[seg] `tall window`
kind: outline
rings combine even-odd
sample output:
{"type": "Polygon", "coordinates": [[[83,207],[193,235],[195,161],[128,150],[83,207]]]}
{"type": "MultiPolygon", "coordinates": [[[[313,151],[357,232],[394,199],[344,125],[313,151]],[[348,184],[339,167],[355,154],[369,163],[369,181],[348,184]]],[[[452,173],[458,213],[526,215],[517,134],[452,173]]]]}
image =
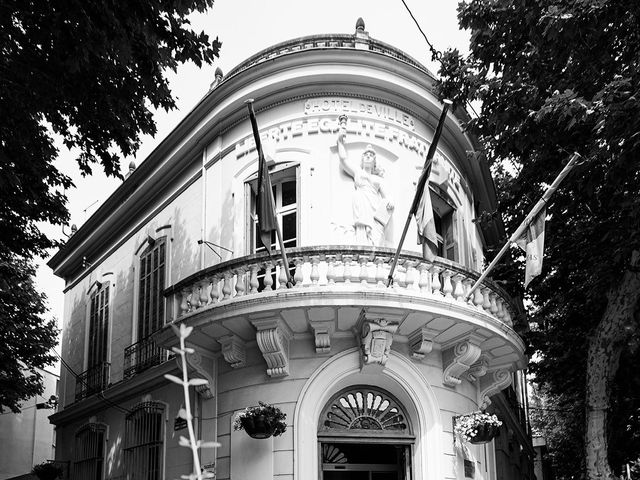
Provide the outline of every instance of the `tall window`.
{"type": "Polygon", "coordinates": [[[456,211],[455,207],[452,203],[439,188],[431,185],[431,197],[435,224],[438,242],[436,255],[455,261],[459,261],[458,248],[456,237],[457,232],[456,225],[456,211]]]}
{"type": "MultiPolygon", "coordinates": [[[[270,172],[277,219],[282,233],[284,246],[287,248],[298,246],[298,224],[297,205],[298,207],[296,172],[296,168],[288,168],[278,171],[270,172]]],[[[251,183],[251,212],[252,234],[252,248],[253,252],[263,252],[265,249],[259,241],[258,228],[256,210],[256,200],[257,180],[251,183]]],[[[279,249],[279,244],[274,231],[271,238],[271,249],[279,249]]]]}
{"type": "Polygon", "coordinates": [[[126,480],[161,480],[163,476],[164,415],[164,405],[158,402],[144,402],[136,407],[126,418],[124,449],[126,480]]]}
{"type": "Polygon", "coordinates": [[[139,295],[138,300],[138,341],[148,337],[157,330],[162,327],[164,318],[164,302],[163,291],[165,287],[165,267],[166,245],[165,237],[157,239],[144,250],[140,257],[139,295]]]}
{"type": "Polygon", "coordinates": [[[91,368],[107,361],[108,336],[109,300],[109,283],[104,283],[91,294],[90,301],[89,330],[88,367],[91,368]]]}
{"type": "Polygon", "coordinates": [[[105,433],[106,429],[104,425],[91,423],[84,426],[79,429],[75,436],[75,443],[72,480],[103,480],[103,474],[104,451],[105,433]]]}
{"type": "Polygon", "coordinates": [[[89,311],[87,357],[87,369],[76,377],[75,400],[79,401],[106,388],[109,382],[108,344],[109,322],[109,300],[110,290],[108,282],[102,283],[97,282],[90,291],[89,306],[89,311]]]}

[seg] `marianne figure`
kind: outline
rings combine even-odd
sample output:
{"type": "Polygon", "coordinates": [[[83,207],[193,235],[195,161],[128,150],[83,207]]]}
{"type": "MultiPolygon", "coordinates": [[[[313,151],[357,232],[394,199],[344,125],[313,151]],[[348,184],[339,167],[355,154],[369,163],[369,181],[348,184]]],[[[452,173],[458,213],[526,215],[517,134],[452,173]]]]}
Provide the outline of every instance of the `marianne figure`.
{"type": "Polygon", "coordinates": [[[379,246],[384,238],[384,230],[394,209],[394,205],[388,198],[385,192],[382,171],[377,168],[376,161],[376,154],[371,145],[367,145],[362,155],[360,165],[349,159],[345,145],[346,131],[346,115],[339,118],[340,126],[337,142],[338,155],[343,169],[347,174],[353,178],[355,190],[353,200],[353,225],[355,233],[356,244],[379,246]]]}

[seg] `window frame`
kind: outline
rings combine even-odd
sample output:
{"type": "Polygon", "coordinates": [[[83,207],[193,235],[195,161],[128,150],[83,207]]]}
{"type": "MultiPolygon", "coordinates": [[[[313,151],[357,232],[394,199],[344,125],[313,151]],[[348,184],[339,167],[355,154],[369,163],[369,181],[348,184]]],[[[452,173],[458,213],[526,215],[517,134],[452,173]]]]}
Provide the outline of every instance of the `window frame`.
{"type": "Polygon", "coordinates": [[[77,429],[74,435],[74,459],[72,463],[72,467],[71,478],[84,480],[87,476],[79,474],[87,472],[77,472],[78,464],[83,463],[89,466],[91,461],[99,462],[100,468],[95,470],[95,474],[99,472],[99,477],[90,480],[103,480],[105,477],[106,458],[108,437],[108,425],[98,422],[92,422],[83,425],[77,429]],[[87,431],[95,432],[100,434],[102,438],[98,438],[96,442],[90,442],[85,439],[78,443],[79,436],[87,431]],[[97,452],[96,456],[83,458],[78,458],[80,454],[87,449],[78,447],[89,447],[94,446],[99,447],[99,451],[97,452]]]}
{"type": "Polygon", "coordinates": [[[167,420],[168,405],[164,402],[154,401],[142,401],[134,406],[131,410],[125,417],[125,424],[123,444],[123,462],[127,479],[136,480],[164,480],[165,476],[166,460],[166,452],[167,420]],[[137,461],[139,457],[133,457],[140,451],[144,452],[147,447],[160,446],[156,453],[158,465],[158,475],[150,476],[151,471],[141,466],[142,471],[144,472],[142,477],[136,475],[135,466],[131,464],[132,460],[137,461]],[[144,437],[144,432],[140,433],[129,429],[141,426],[149,428],[150,420],[133,417],[142,413],[147,415],[151,412],[144,412],[148,409],[154,409],[151,413],[159,415],[159,433],[156,440],[147,442],[139,441],[140,437],[144,437]],[[133,436],[138,442],[133,445],[129,444],[133,436]],[[131,423],[138,420],[138,424],[131,428],[131,423]]]}
{"type": "MultiPolygon", "coordinates": [[[[301,225],[301,214],[300,164],[295,162],[283,162],[274,165],[269,170],[272,186],[275,190],[274,199],[276,206],[276,217],[279,227],[283,229],[283,218],[294,211],[296,216],[295,225],[296,233],[294,239],[295,245],[287,245],[288,240],[283,239],[286,248],[300,247],[301,225]],[[295,203],[282,206],[282,184],[288,181],[295,181],[295,203]]],[[[258,247],[256,235],[257,221],[255,198],[257,194],[257,171],[245,180],[246,219],[245,228],[246,235],[245,250],[248,255],[265,251],[264,247],[258,247]]],[[[271,243],[272,249],[280,250],[277,238],[271,243]]]]}

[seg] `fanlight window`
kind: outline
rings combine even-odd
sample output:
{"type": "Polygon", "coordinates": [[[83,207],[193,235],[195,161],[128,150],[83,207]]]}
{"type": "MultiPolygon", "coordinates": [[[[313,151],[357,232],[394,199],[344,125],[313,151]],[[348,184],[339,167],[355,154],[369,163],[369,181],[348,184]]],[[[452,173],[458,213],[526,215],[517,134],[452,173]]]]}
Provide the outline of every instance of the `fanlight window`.
{"type": "Polygon", "coordinates": [[[337,433],[341,431],[365,430],[370,431],[375,430],[399,433],[410,433],[406,414],[401,406],[387,391],[370,386],[355,386],[341,392],[334,397],[327,405],[324,410],[319,423],[319,431],[329,433],[337,433]]]}

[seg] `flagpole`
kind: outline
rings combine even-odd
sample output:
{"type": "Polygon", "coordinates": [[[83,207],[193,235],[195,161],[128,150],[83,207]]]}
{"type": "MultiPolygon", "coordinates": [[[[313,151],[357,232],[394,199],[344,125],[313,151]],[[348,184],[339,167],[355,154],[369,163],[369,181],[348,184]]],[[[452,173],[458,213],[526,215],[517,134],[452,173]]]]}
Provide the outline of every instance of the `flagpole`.
{"type": "Polygon", "coordinates": [[[519,239],[526,229],[545,206],[551,196],[557,189],[561,183],[575,165],[580,156],[578,153],[574,153],[570,160],[553,182],[547,189],[540,200],[536,204],[520,225],[505,244],[493,260],[473,285],[467,294],[465,299],[469,299],[475,290],[488,275],[508,249],[512,243],[519,239]]]}
{"type": "MultiPolygon", "coordinates": [[[[258,154],[259,160],[265,161],[260,137],[254,110],[253,105],[254,99],[248,99],[244,102],[246,103],[249,111],[250,120],[258,154]]],[[[276,234],[279,244],[283,264],[286,274],[288,287],[295,284],[291,276],[282,236],[281,230],[276,217],[276,234]]],[[[272,193],[269,191],[270,207],[275,215],[275,206],[272,193]]]]}
{"type": "Polygon", "coordinates": [[[387,287],[391,286],[393,282],[393,274],[398,262],[399,256],[411,222],[411,218],[417,209],[420,199],[426,188],[427,189],[425,194],[429,194],[428,189],[428,182],[433,158],[436,152],[437,145],[446,119],[447,112],[452,103],[451,100],[445,99],[443,109],[431,144],[416,188],[416,192],[408,215],[404,227],[396,253],[390,267],[387,283],[387,287]]]}

